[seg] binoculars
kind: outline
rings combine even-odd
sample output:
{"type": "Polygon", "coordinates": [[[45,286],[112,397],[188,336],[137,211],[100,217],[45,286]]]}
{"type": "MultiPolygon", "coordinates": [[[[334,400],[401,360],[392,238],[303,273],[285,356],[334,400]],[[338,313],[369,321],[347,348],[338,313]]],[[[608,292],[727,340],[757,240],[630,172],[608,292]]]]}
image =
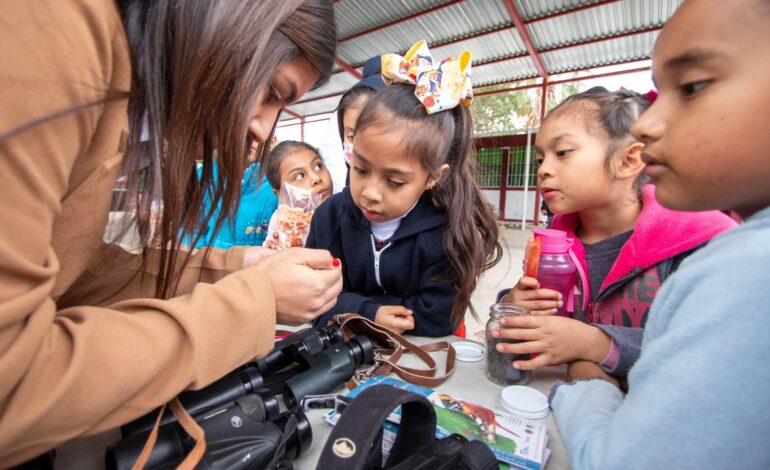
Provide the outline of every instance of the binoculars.
{"type": "MultiPolygon", "coordinates": [[[[270,353],[258,361],[247,364],[201,390],[185,392],[179,395],[180,402],[206,433],[207,450],[197,468],[214,469],[262,469],[275,458],[294,459],[303,453],[312,443],[310,424],[299,406],[304,396],[331,393],[353,376],[357,367],[373,361],[375,347],[366,336],[355,336],[345,343],[339,328],[333,327],[300,330],[279,341],[270,353]],[[283,413],[276,395],[282,395],[286,409],[283,413]],[[282,456],[275,456],[277,449],[286,449],[282,456]]],[[[167,410],[162,417],[156,444],[144,468],[153,470],[175,468],[195,443],[176,421],[172,413],[167,410]]],[[[121,427],[123,439],[107,448],[107,469],[130,469],[141,452],[157,418],[157,410],[121,427]]]]}

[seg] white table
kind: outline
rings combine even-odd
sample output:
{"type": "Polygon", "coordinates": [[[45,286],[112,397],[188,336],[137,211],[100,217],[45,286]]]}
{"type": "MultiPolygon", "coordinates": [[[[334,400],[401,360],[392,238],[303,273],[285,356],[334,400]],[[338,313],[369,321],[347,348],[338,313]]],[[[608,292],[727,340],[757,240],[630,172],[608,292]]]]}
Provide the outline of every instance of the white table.
{"type": "MultiPolygon", "coordinates": [[[[437,389],[450,395],[493,408],[502,409],[499,398],[502,387],[494,384],[485,377],[484,362],[468,363],[457,361],[453,375],[437,389]]],[[[312,410],[307,413],[313,432],[313,440],[310,448],[294,462],[297,470],[313,470],[332,428],[323,420],[324,410],[312,410]]],[[[545,470],[561,470],[570,468],[568,456],[552,414],[545,418],[535,421],[545,424],[550,438],[548,446],[552,452],[545,470]]],[[[533,372],[532,380],[528,385],[548,395],[553,384],[566,376],[566,366],[544,367],[533,372]]],[[[418,345],[435,341],[435,338],[408,337],[418,345]]],[[[437,362],[443,365],[444,356],[433,353],[437,362]]],[[[443,339],[453,342],[461,339],[453,336],[443,339]]],[[[343,386],[339,393],[346,392],[343,386]]],[[[419,366],[418,361],[412,365],[419,366]]]]}

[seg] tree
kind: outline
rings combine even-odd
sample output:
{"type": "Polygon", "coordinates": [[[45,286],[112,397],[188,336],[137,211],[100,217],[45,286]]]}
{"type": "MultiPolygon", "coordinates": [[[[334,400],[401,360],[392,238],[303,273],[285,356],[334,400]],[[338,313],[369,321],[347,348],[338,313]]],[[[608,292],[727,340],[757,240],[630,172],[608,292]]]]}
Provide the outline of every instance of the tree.
{"type": "MultiPolygon", "coordinates": [[[[541,88],[533,88],[529,89],[513,91],[481,96],[474,99],[472,109],[474,120],[475,134],[480,136],[493,134],[514,133],[539,124],[540,110],[540,98],[541,88]]],[[[550,110],[569,96],[579,92],[584,86],[580,81],[562,85],[548,86],[546,110],[550,110]]],[[[483,92],[511,89],[512,85],[498,85],[483,88],[483,92]]],[[[534,80],[517,83],[516,86],[523,86],[536,84],[534,80]]]]}

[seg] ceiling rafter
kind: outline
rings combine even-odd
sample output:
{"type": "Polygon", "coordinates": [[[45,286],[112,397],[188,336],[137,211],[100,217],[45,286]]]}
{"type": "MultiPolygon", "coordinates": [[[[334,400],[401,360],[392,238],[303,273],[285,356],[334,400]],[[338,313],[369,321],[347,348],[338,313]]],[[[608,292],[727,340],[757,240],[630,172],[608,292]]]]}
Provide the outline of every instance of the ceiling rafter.
{"type": "Polygon", "coordinates": [[[540,76],[547,80],[549,75],[537,50],[529,34],[525,24],[516,6],[514,5],[513,0],[503,0],[503,2],[519,35],[527,50],[540,76]]]}

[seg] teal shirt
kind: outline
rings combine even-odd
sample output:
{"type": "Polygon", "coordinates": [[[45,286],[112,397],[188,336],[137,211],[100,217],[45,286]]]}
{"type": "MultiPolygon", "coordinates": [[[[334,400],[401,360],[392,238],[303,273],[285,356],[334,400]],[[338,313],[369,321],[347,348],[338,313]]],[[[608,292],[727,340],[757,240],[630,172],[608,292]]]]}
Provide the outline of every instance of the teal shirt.
{"type": "MultiPolygon", "coordinates": [[[[234,220],[227,219],[213,239],[211,235],[215,221],[221,209],[213,216],[208,226],[204,227],[202,235],[195,247],[199,248],[209,246],[226,249],[236,246],[261,246],[265,240],[270,219],[278,204],[278,199],[274,194],[270,185],[265,176],[258,185],[256,179],[259,172],[259,164],[254,163],[246,169],[243,177],[241,198],[239,207],[234,220]]],[[[214,177],[218,176],[216,164],[214,170],[214,177]]],[[[186,239],[188,245],[191,240],[186,239]]]]}

